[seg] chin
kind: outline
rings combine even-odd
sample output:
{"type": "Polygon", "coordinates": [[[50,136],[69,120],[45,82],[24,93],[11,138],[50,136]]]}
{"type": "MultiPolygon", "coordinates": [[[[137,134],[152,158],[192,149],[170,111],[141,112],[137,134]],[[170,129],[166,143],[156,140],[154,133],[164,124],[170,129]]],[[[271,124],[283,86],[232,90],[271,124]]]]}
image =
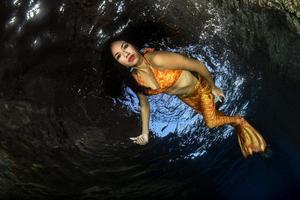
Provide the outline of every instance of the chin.
{"type": "Polygon", "coordinates": [[[133,65],[131,66],[135,66],[138,62],[138,60],[137,60],[131,64],[133,65]]]}
{"type": "Polygon", "coordinates": [[[133,65],[136,65],[139,61],[140,57],[137,55],[136,54],[136,58],[134,62],[133,61],[133,65]]]}
{"type": "Polygon", "coordinates": [[[127,64],[123,65],[127,68],[130,68],[135,66],[135,64],[133,63],[129,63],[131,64],[127,64]]]}

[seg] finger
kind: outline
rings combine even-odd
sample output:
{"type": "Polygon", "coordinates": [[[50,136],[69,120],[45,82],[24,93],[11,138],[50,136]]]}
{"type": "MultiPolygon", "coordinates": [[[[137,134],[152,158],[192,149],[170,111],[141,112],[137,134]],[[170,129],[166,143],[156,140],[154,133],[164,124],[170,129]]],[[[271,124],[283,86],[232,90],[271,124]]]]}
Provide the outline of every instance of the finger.
{"type": "Polygon", "coordinates": [[[138,141],[133,142],[136,144],[139,144],[140,146],[140,142],[138,141]]]}
{"type": "Polygon", "coordinates": [[[144,137],[142,145],[145,145],[147,142],[145,138],[144,137]]]}
{"type": "Polygon", "coordinates": [[[142,140],[139,144],[139,145],[143,145],[143,144],[142,140]]]}
{"type": "Polygon", "coordinates": [[[145,145],[146,143],[146,141],[144,137],[141,137],[141,145],[145,145]]]}
{"type": "Polygon", "coordinates": [[[143,143],[140,139],[139,144],[140,145],[144,144],[143,143]]]}
{"type": "Polygon", "coordinates": [[[137,141],[140,145],[141,141],[141,137],[138,137],[137,140],[137,141]]]}
{"type": "Polygon", "coordinates": [[[223,92],[222,93],[222,97],[225,98],[225,96],[223,92]]]}
{"type": "Polygon", "coordinates": [[[220,100],[219,96],[216,95],[216,96],[217,101],[221,101],[220,100]]]}
{"type": "Polygon", "coordinates": [[[138,141],[137,140],[133,140],[133,143],[137,143],[138,141]]]}
{"type": "Polygon", "coordinates": [[[138,140],[137,139],[136,137],[130,137],[129,139],[133,140],[134,141],[138,140]]]}
{"type": "Polygon", "coordinates": [[[144,137],[141,137],[140,139],[141,143],[144,143],[145,139],[144,141],[144,137]]]}

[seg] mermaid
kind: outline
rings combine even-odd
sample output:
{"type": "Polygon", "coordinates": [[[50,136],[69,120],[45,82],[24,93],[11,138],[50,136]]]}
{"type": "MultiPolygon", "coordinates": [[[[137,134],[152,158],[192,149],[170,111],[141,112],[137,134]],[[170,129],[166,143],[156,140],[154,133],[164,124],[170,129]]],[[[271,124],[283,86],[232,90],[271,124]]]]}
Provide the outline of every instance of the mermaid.
{"type": "Polygon", "coordinates": [[[146,48],[142,54],[138,49],[130,43],[123,40],[118,40],[110,43],[110,48],[112,55],[118,63],[127,68],[131,68],[131,76],[135,79],[136,83],[144,89],[136,93],[141,107],[142,132],[139,136],[130,138],[135,144],[144,145],[148,143],[149,139],[149,118],[150,108],[147,96],[164,93],[176,96],[189,106],[202,115],[206,125],[210,128],[212,128],[227,124],[232,125],[236,131],[239,144],[242,154],[245,158],[250,155],[256,152],[264,152],[266,148],[266,142],[259,132],[243,117],[239,115],[229,116],[216,109],[214,100],[215,96],[221,103],[223,98],[225,98],[224,94],[221,89],[215,85],[210,73],[203,63],[197,60],[177,53],[165,51],[156,51],[152,48],[146,48]],[[193,73],[197,73],[196,77],[193,73]]]}

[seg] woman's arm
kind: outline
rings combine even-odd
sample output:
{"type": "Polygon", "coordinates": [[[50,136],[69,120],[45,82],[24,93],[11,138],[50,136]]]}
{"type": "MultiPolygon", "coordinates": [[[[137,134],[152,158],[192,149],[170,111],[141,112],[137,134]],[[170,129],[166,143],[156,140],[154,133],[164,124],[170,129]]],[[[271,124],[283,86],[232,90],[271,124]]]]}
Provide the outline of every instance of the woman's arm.
{"type": "Polygon", "coordinates": [[[215,84],[210,73],[203,63],[195,59],[189,58],[177,53],[170,52],[164,51],[154,51],[156,52],[149,53],[151,62],[156,66],[160,68],[171,69],[178,69],[192,71],[196,72],[206,79],[207,82],[211,88],[211,92],[216,96],[218,100],[222,102],[221,97],[225,98],[223,91],[215,85],[215,84]]]}
{"type": "Polygon", "coordinates": [[[138,98],[140,103],[141,109],[142,128],[142,134],[149,134],[149,119],[150,107],[147,97],[145,95],[141,93],[137,93],[138,98]]]}
{"type": "Polygon", "coordinates": [[[134,141],[133,142],[137,144],[144,145],[148,143],[149,137],[149,120],[150,106],[147,98],[144,94],[140,93],[137,93],[138,99],[139,99],[139,103],[141,107],[141,111],[142,127],[142,133],[140,136],[133,138],[129,138],[134,141]]]}
{"type": "Polygon", "coordinates": [[[189,58],[180,54],[171,52],[163,51],[156,51],[147,55],[150,55],[150,59],[152,63],[156,66],[160,68],[169,69],[179,69],[197,72],[198,73],[207,80],[208,84],[212,87],[216,86],[215,85],[214,82],[210,73],[206,67],[203,63],[195,59],[189,58]]]}

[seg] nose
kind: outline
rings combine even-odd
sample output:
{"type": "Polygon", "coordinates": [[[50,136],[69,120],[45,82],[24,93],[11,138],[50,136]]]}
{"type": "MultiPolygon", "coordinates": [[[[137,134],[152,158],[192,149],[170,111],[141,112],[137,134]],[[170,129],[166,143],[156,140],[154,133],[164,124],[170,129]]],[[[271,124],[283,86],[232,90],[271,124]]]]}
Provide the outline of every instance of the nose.
{"type": "Polygon", "coordinates": [[[129,52],[123,51],[122,50],[123,55],[127,58],[127,57],[129,54],[129,52]]]}

